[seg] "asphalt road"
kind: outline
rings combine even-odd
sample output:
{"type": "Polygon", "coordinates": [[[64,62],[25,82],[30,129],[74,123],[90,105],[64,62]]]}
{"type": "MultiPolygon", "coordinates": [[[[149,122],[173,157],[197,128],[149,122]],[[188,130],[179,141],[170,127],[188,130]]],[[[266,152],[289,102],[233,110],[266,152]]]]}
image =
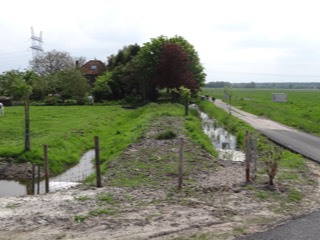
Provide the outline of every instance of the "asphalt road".
{"type": "Polygon", "coordinates": [[[227,104],[218,99],[214,101],[215,105],[227,111],[231,111],[231,114],[241,119],[249,124],[254,128],[266,136],[273,141],[281,145],[310,159],[320,163],[320,138],[310,134],[305,133],[281,124],[240,110],[231,106],[231,107],[227,104]]]}
{"type": "Polygon", "coordinates": [[[320,228],[319,230],[320,222],[320,210],[312,213],[305,216],[300,217],[285,224],[276,227],[270,230],[264,232],[258,233],[248,236],[237,238],[235,240],[320,240],[320,228]]]}
{"type": "MultiPolygon", "coordinates": [[[[303,155],[308,158],[320,163],[320,138],[310,134],[304,133],[270,120],[262,118],[252,114],[245,112],[233,107],[231,107],[220,100],[216,100],[215,105],[229,112],[233,115],[248,123],[253,127],[273,141],[294,151],[303,155]]],[[[235,239],[238,240],[320,240],[320,211],[315,211],[315,212],[302,216],[287,223],[276,227],[271,230],[235,239]]]]}

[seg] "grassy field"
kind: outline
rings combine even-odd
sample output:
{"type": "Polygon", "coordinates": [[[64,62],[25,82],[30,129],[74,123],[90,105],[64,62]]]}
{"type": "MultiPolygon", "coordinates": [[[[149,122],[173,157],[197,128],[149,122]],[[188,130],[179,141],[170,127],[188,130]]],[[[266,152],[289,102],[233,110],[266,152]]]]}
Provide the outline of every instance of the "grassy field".
{"type": "MultiPolygon", "coordinates": [[[[7,107],[5,116],[0,118],[1,129],[0,148],[0,157],[11,157],[21,162],[27,161],[35,163],[42,164],[43,160],[43,144],[49,145],[49,158],[51,171],[58,173],[64,170],[66,166],[74,165],[85,151],[94,147],[93,136],[99,136],[100,140],[101,156],[103,161],[117,156],[132,143],[136,141],[141,137],[149,122],[158,116],[164,115],[173,116],[183,116],[184,112],[183,106],[178,104],[151,104],[137,109],[124,109],[118,106],[33,106],[30,110],[31,134],[31,152],[23,152],[24,144],[24,111],[23,107],[7,107]]],[[[185,125],[191,138],[201,146],[214,154],[215,152],[210,143],[207,137],[201,130],[201,123],[194,112],[189,117],[185,118],[185,125]]]]}
{"type": "MultiPolygon", "coordinates": [[[[267,90],[263,89],[233,89],[231,104],[245,111],[274,120],[289,126],[320,136],[320,90],[283,90],[271,89],[267,90]],[[288,94],[288,102],[284,103],[274,102],[271,101],[272,97],[272,93],[279,93],[279,92],[288,94]]],[[[223,100],[224,90],[222,89],[212,89],[206,88],[203,93],[223,100]]]]}

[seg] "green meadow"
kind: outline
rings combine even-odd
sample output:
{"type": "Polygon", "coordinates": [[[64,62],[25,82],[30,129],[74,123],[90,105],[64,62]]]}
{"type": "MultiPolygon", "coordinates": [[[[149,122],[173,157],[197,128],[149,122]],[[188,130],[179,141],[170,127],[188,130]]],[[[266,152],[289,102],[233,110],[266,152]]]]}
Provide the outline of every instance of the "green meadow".
{"type": "MultiPolygon", "coordinates": [[[[288,90],[266,89],[232,89],[232,93],[231,104],[236,107],[259,116],[268,118],[289,126],[320,136],[320,90],[288,90]],[[272,93],[288,93],[288,102],[284,103],[276,102],[272,102],[272,93]]],[[[213,89],[207,88],[203,90],[203,94],[205,94],[227,101],[223,99],[224,93],[224,89],[213,89]]]]}
{"type": "Polygon", "coordinates": [[[149,123],[159,116],[179,116],[184,117],[185,123],[186,132],[191,138],[195,142],[210,152],[214,154],[215,152],[208,138],[201,130],[201,123],[195,111],[191,111],[191,114],[187,117],[184,116],[184,107],[179,104],[155,104],[154,103],[135,109],[125,109],[118,105],[108,106],[30,106],[31,151],[24,153],[24,108],[20,106],[8,107],[7,106],[5,116],[0,117],[1,130],[0,147],[0,157],[13,158],[19,162],[30,162],[38,164],[43,164],[43,145],[48,145],[48,156],[50,164],[50,170],[55,173],[61,172],[67,167],[76,164],[82,154],[86,151],[94,148],[94,136],[99,136],[100,142],[101,160],[105,162],[120,155],[122,151],[142,137],[149,123]]]}

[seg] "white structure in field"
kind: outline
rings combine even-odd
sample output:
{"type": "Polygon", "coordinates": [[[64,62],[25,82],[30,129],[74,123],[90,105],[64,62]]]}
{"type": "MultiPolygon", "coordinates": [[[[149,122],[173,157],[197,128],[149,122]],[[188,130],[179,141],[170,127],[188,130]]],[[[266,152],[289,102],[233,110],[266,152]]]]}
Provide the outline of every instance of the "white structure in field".
{"type": "Polygon", "coordinates": [[[272,101],[275,102],[287,102],[287,94],[285,93],[272,93],[272,101]]]}
{"type": "Polygon", "coordinates": [[[31,27],[31,36],[32,44],[30,48],[32,49],[33,59],[33,60],[41,54],[43,53],[42,42],[43,44],[42,36],[42,32],[41,30],[40,34],[38,38],[34,33],[33,27],[31,27]]]}

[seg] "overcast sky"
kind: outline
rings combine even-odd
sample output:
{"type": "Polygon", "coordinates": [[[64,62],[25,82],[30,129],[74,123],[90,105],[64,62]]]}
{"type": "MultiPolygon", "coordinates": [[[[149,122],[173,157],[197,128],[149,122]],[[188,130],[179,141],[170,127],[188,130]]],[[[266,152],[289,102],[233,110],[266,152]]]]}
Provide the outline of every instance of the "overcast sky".
{"type": "Polygon", "coordinates": [[[115,53],[124,46],[137,43],[140,45],[162,35],[170,37],[177,35],[184,37],[195,49],[198,53],[207,75],[207,81],[253,82],[320,82],[320,2],[311,0],[178,0],[59,0],[51,1],[29,0],[11,0],[1,2],[0,15],[0,72],[16,69],[23,71],[29,67],[29,62],[32,58],[31,43],[31,26],[38,37],[42,30],[44,52],[54,50],[67,52],[73,57],[84,56],[87,60],[96,59],[106,62],[108,56],[115,53]]]}

